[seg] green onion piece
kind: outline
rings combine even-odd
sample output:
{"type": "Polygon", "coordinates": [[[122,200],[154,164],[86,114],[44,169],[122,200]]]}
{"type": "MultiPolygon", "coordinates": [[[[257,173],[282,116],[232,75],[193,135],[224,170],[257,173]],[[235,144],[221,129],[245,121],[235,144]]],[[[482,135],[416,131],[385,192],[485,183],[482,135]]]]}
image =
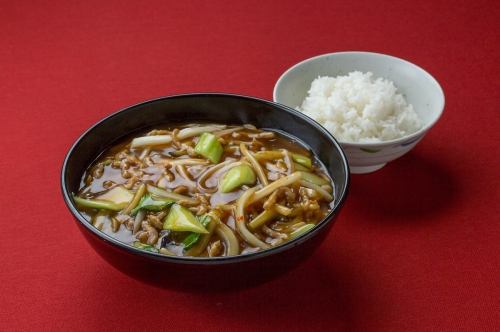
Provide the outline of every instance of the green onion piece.
{"type": "MultiPolygon", "coordinates": [[[[291,156],[294,162],[301,166],[295,166],[296,170],[303,171],[308,171],[312,166],[312,160],[306,156],[299,154],[295,153],[291,153],[291,156]]],[[[257,160],[274,160],[283,158],[283,151],[269,150],[267,151],[259,151],[254,155],[257,160]]]]}
{"type": "Polygon", "coordinates": [[[116,204],[125,204],[126,207],[132,200],[134,196],[130,191],[126,189],[122,186],[118,186],[111,189],[103,194],[102,194],[97,197],[96,198],[100,200],[110,201],[116,204]]]}
{"type": "Polygon", "coordinates": [[[253,230],[259,228],[279,215],[278,214],[278,213],[273,210],[265,210],[257,216],[252,220],[249,222],[248,226],[253,230]]]}
{"type": "Polygon", "coordinates": [[[251,185],[255,183],[256,179],[255,173],[252,168],[247,164],[243,164],[232,168],[226,173],[222,179],[221,184],[221,190],[224,194],[232,191],[244,185],[251,185]]]}
{"type": "Polygon", "coordinates": [[[179,231],[186,231],[205,234],[209,232],[205,228],[191,212],[187,209],[183,207],[178,204],[173,204],[168,215],[165,217],[163,227],[164,230],[179,231]]]}
{"type": "Polygon", "coordinates": [[[328,184],[330,184],[330,182],[323,178],[312,173],[308,172],[301,172],[302,176],[302,179],[306,181],[317,185],[320,186],[328,184]]]}
{"type": "Polygon", "coordinates": [[[191,203],[195,203],[197,201],[196,200],[188,196],[181,195],[168,190],[161,189],[152,185],[148,184],[147,187],[147,191],[156,197],[159,197],[159,199],[166,199],[175,201],[184,200],[187,202],[191,203]]]}
{"type": "Polygon", "coordinates": [[[80,206],[89,208],[100,209],[110,210],[115,211],[119,211],[126,207],[127,203],[117,204],[113,202],[104,200],[96,199],[85,199],[77,196],[73,196],[74,201],[80,206]]]}
{"type": "Polygon", "coordinates": [[[262,160],[274,160],[283,158],[283,152],[281,151],[271,150],[268,150],[264,151],[259,151],[254,154],[254,156],[257,160],[261,161],[262,160]]]}
{"type": "Polygon", "coordinates": [[[210,133],[205,132],[201,136],[198,142],[195,147],[195,152],[210,160],[213,163],[218,163],[223,153],[223,148],[221,144],[216,136],[210,133]]]}
{"type": "Polygon", "coordinates": [[[134,247],[140,249],[151,252],[153,252],[157,253],[158,251],[158,249],[150,245],[146,244],[143,243],[139,241],[135,241],[133,244],[134,247]]]}
{"type": "Polygon", "coordinates": [[[316,225],[311,223],[307,223],[294,231],[290,233],[290,239],[294,239],[306,233],[316,226],[316,225]]]}
{"type": "Polygon", "coordinates": [[[295,162],[293,162],[295,171],[308,172],[311,170],[307,168],[308,167],[302,166],[302,165],[295,162]]]}
{"type": "Polygon", "coordinates": [[[138,205],[144,196],[144,195],[146,191],[146,185],[143,183],[141,183],[137,190],[132,199],[128,205],[122,212],[124,214],[130,214],[133,209],[138,206],[138,205]]]}
{"type": "MultiPolygon", "coordinates": [[[[191,233],[186,237],[182,243],[186,251],[192,248],[199,240],[202,234],[198,233],[193,233],[195,232],[191,233]]],[[[209,224],[211,222],[211,218],[209,215],[205,215],[200,218],[199,217],[199,222],[206,228],[209,224]]]]}
{"type": "Polygon", "coordinates": [[[149,136],[134,138],[131,143],[131,148],[135,148],[153,146],[159,145],[168,144],[172,142],[172,137],[169,135],[152,135],[154,136],[149,136]]]}
{"type": "Polygon", "coordinates": [[[131,215],[134,216],[142,209],[152,211],[160,211],[168,207],[174,203],[175,203],[175,201],[168,199],[153,199],[153,197],[149,194],[145,194],[141,199],[138,205],[131,211],[131,215]]]}
{"type": "Polygon", "coordinates": [[[297,163],[310,169],[312,167],[312,163],[311,159],[305,156],[300,154],[292,153],[291,155],[293,160],[297,163]]]}

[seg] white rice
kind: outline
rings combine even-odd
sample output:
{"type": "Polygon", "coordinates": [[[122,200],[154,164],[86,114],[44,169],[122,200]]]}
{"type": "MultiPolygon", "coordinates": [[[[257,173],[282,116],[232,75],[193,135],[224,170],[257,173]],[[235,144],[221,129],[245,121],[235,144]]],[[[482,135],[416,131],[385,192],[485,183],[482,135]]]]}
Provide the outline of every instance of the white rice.
{"type": "Polygon", "coordinates": [[[418,131],[422,127],[422,122],[410,103],[409,105],[403,96],[399,94],[393,82],[382,78],[374,79],[371,72],[365,73],[354,71],[345,76],[329,77],[319,77],[312,82],[308,95],[298,109],[321,124],[339,140],[343,142],[378,142],[390,140],[402,137],[418,131]]]}

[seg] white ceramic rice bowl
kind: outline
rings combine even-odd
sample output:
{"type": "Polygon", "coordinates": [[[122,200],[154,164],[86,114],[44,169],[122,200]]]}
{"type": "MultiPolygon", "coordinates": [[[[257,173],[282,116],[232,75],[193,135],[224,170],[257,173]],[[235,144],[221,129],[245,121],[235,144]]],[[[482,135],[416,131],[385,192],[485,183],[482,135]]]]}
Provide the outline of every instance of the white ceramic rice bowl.
{"type": "Polygon", "coordinates": [[[375,171],[383,167],[386,163],[398,158],[409,151],[424,137],[427,132],[437,121],[443,112],[445,101],[443,90],[437,81],[427,72],[421,68],[407,61],[391,56],[377,53],[365,52],[340,52],[322,55],[307,59],[289,68],[278,80],[275,85],[273,95],[274,101],[294,108],[299,107],[306,96],[312,81],[320,76],[332,76],[345,75],[353,71],[372,72],[375,78],[382,77],[394,82],[399,91],[413,107],[422,121],[423,127],[416,132],[398,139],[374,143],[352,143],[339,141],[346,154],[352,173],[367,173],[375,171]]]}

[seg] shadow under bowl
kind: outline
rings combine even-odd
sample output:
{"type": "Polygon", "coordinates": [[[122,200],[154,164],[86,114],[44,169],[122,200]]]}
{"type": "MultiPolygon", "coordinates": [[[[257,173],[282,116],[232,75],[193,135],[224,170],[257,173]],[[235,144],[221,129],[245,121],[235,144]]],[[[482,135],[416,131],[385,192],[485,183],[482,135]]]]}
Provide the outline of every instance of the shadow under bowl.
{"type": "Polygon", "coordinates": [[[62,169],[61,186],[65,203],[74,217],[80,230],[91,245],[106,261],[127,274],[140,280],[162,287],[174,288],[185,287],[206,290],[248,287],[273,278],[288,270],[310,255],[326,236],[341,208],[345,199],[349,183],[349,170],[345,156],[340,146],[326,130],[307,117],[296,111],[285,106],[256,98],[227,94],[200,93],[165,97],[138,104],[124,109],[102,120],[89,129],[76,141],[67,154],[62,169]],[[259,252],[238,256],[209,258],[175,257],[148,252],[129,246],[98,230],[87,221],[77,209],[71,195],[78,191],[82,176],[87,168],[100,154],[123,138],[132,134],[142,132],[152,127],[169,124],[207,123],[240,124],[249,123],[261,128],[277,130],[293,136],[312,150],[324,165],[335,183],[335,198],[332,211],[311,231],[280,246],[259,252]]]}

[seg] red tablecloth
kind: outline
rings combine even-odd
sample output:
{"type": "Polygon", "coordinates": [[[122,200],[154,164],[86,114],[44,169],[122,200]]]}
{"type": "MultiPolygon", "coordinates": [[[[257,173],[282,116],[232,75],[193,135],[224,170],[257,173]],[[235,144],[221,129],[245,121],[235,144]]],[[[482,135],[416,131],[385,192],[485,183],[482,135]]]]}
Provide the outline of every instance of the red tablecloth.
{"type": "Polygon", "coordinates": [[[273,1],[257,2],[219,1],[80,1],[4,1],[0,6],[1,192],[0,330],[162,330],[295,331],[309,330],[384,331],[498,331],[500,327],[500,308],[499,127],[499,5],[492,1],[396,1],[273,1]],[[446,94],[446,109],[441,120],[412,152],[376,173],[353,177],[350,195],[340,218],[320,250],[297,269],[267,284],[238,292],[210,293],[160,289],[133,280],[105,263],[84,240],[60,197],[59,174],[63,157],[74,140],[95,121],[127,105],[155,97],[185,92],[218,91],[245,94],[271,99],[274,82],[285,69],[302,59],[319,54],[347,50],[365,50],[386,53],[405,58],[427,69],[440,81],[446,94]]]}

